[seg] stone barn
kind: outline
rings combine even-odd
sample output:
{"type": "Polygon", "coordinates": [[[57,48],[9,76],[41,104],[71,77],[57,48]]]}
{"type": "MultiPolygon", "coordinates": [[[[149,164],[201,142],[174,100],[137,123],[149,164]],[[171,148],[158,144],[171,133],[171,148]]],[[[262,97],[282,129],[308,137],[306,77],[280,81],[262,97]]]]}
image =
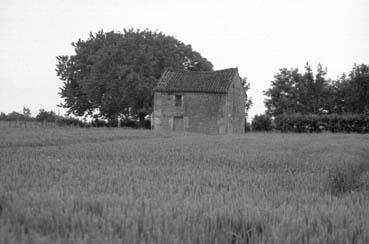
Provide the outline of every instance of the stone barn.
{"type": "Polygon", "coordinates": [[[154,90],[154,105],[152,117],[152,128],[156,130],[168,130],[196,132],[210,134],[233,134],[244,133],[245,119],[245,103],[246,95],[241,83],[237,68],[232,68],[216,71],[193,71],[166,69],[154,90]]]}

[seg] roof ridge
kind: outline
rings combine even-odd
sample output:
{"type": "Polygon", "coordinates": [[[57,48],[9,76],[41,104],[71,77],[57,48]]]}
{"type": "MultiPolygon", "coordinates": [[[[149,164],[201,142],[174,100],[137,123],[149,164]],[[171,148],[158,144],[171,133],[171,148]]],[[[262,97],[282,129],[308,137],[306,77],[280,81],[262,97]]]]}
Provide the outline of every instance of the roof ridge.
{"type": "Polygon", "coordinates": [[[238,72],[238,67],[212,71],[195,71],[179,69],[170,68],[166,68],[158,82],[155,91],[174,91],[178,92],[181,91],[185,92],[186,91],[218,93],[226,93],[232,82],[233,78],[238,72]]]}
{"type": "Polygon", "coordinates": [[[179,72],[188,73],[214,73],[227,71],[232,70],[238,70],[238,68],[236,67],[232,68],[228,68],[219,70],[207,71],[195,71],[183,69],[175,68],[167,67],[169,68],[165,68],[165,71],[179,72]]]}

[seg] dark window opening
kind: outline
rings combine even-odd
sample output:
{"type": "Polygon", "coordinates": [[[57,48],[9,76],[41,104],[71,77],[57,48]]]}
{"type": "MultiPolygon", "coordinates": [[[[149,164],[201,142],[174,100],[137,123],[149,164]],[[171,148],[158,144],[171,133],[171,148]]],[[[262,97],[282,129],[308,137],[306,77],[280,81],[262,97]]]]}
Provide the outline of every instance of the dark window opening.
{"type": "Polygon", "coordinates": [[[180,95],[175,95],[175,106],[177,107],[181,107],[182,105],[182,96],[180,95]]]}

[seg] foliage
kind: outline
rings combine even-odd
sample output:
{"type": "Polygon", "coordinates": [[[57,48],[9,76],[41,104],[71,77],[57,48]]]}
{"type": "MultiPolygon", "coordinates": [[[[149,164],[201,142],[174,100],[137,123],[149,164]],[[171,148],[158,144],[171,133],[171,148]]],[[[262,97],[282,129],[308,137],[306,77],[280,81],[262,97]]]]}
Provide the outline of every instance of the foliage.
{"type": "Polygon", "coordinates": [[[24,118],[28,119],[31,118],[31,110],[29,108],[25,107],[23,107],[23,114],[24,118]]]}
{"type": "Polygon", "coordinates": [[[319,113],[328,109],[325,105],[326,94],[327,96],[326,87],[328,86],[328,82],[325,78],[326,70],[319,64],[317,68],[317,73],[314,77],[311,67],[308,63],[305,68],[305,73],[303,74],[299,73],[298,69],[285,69],[287,68],[280,69],[279,73],[274,76],[274,81],[272,81],[272,86],[264,94],[268,97],[265,101],[265,106],[266,104],[268,114],[274,116],[285,113],[295,113],[299,112],[304,113],[319,113]]]}
{"type": "Polygon", "coordinates": [[[37,121],[54,122],[59,118],[57,118],[58,116],[54,113],[56,112],[51,111],[47,111],[43,109],[40,109],[39,113],[37,114],[36,119],[37,121]]]}
{"type": "MultiPolygon", "coordinates": [[[[87,127],[85,128],[94,127],[114,127],[118,126],[118,121],[108,121],[97,118],[89,122],[80,120],[81,119],[67,116],[62,116],[56,115],[55,111],[47,111],[41,108],[39,112],[35,117],[31,117],[30,114],[26,116],[17,112],[12,112],[8,114],[1,112],[0,115],[0,121],[16,121],[25,122],[36,121],[44,123],[45,122],[53,124],[59,126],[70,126],[87,127]],[[115,122],[117,124],[111,124],[115,122]]],[[[138,120],[131,117],[127,117],[119,120],[119,127],[139,128],[141,126],[138,120]]],[[[144,120],[143,128],[147,129],[151,129],[151,120],[144,120]]],[[[28,126],[24,123],[25,128],[28,126]]]]}
{"type": "Polygon", "coordinates": [[[26,130],[6,127],[0,130],[0,204],[2,211],[0,215],[0,243],[220,243],[367,243],[369,236],[369,200],[367,191],[359,187],[334,196],[326,185],[327,177],[333,169],[340,168],[343,163],[355,165],[368,160],[368,135],[349,134],[343,136],[339,134],[294,134],[260,133],[243,136],[207,136],[191,134],[161,133],[153,131],[106,128],[86,129],[61,127],[26,130]]]}
{"type": "Polygon", "coordinates": [[[34,119],[31,116],[31,112],[29,108],[23,107],[23,114],[20,113],[15,111],[11,112],[7,114],[3,112],[0,113],[0,121],[29,121],[34,119]]]}
{"type": "Polygon", "coordinates": [[[56,122],[58,126],[74,126],[85,127],[86,125],[86,123],[76,118],[68,117],[66,117],[58,116],[56,122]]]}
{"type": "Polygon", "coordinates": [[[263,93],[267,96],[265,103],[268,115],[276,116],[282,114],[287,114],[300,113],[304,114],[357,113],[369,113],[369,66],[364,64],[355,66],[347,77],[344,73],[338,80],[329,80],[325,78],[327,71],[319,63],[315,77],[310,67],[307,63],[304,74],[302,74],[296,69],[289,69],[283,68],[275,75],[270,88],[263,93]]]}
{"type": "Polygon", "coordinates": [[[47,111],[43,109],[40,109],[40,110],[37,116],[36,115],[36,120],[42,122],[57,122],[55,123],[59,126],[77,126],[84,127],[85,125],[85,123],[77,118],[69,117],[65,117],[56,115],[56,113],[52,111],[47,111]]]}
{"type": "Polygon", "coordinates": [[[247,77],[246,77],[242,79],[241,84],[244,90],[245,94],[245,115],[247,119],[248,115],[248,112],[253,103],[252,102],[252,98],[247,95],[247,93],[250,88],[250,82],[247,82],[247,77]]]}
{"type": "Polygon", "coordinates": [[[96,119],[92,121],[91,124],[93,127],[107,127],[108,125],[106,121],[104,121],[106,120],[96,119]]]}
{"type": "Polygon", "coordinates": [[[137,128],[139,127],[139,125],[138,121],[128,118],[126,118],[120,121],[120,126],[122,127],[137,128]]]}
{"type": "Polygon", "coordinates": [[[173,37],[147,30],[142,30],[125,29],[122,33],[113,31],[107,32],[100,31],[95,34],[91,34],[87,40],[80,40],[72,44],[75,49],[75,55],[57,57],[58,63],[56,67],[57,75],[64,83],[60,93],[65,102],[61,106],[68,109],[68,112],[78,116],[93,115],[112,121],[123,115],[136,115],[142,122],[144,117],[152,111],[153,89],[165,68],[174,68],[201,71],[212,70],[212,64],[204,58],[189,45],[184,44],[173,37]]]}
{"type": "Polygon", "coordinates": [[[361,113],[365,113],[369,114],[369,65],[362,64],[360,65],[355,65],[349,75],[348,84],[349,82],[348,92],[347,90],[348,95],[343,98],[347,107],[348,106],[351,110],[346,112],[361,113]]]}
{"type": "Polygon", "coordinates": [[[253,131],[271,131],[272,129],[272,120],[270,116],[265,114],[260,114],[262,115],[255,115],[252,121],[251,126],[253,131]]]}
{"type": "Polygon", "coordinates": [[[332,114],[326,115],[304,114],[283,114],[275,117],[274,121],[276,129],[285,132],[289,131],[292,132],[318,132],[322,131],[339,132],[348,132],[369,133],[369,115],[359,114],[332,114]]]}
{"type": "Polygon", "coordinates": [[[11,121],[20,121],[25,119],[24,115],[19,113],[15,111],[14,111],[7,114],[6,114],[2,112],[0,116],[0,120],[11,121]]]}

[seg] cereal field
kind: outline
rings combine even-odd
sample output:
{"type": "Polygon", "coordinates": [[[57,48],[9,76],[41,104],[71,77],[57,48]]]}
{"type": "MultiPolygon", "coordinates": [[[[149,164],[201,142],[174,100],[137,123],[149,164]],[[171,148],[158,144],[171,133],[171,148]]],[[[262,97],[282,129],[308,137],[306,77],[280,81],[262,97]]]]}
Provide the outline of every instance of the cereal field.
{"type": "Polygon", "coordinates": [[[369,243],[369,135],[351,134],[305,134],[251,133],[239,136],[213,136],[179,133],[162,133],[144,130],[59,128],[12,128],[0,126],[0,243],[369,243]]]}

